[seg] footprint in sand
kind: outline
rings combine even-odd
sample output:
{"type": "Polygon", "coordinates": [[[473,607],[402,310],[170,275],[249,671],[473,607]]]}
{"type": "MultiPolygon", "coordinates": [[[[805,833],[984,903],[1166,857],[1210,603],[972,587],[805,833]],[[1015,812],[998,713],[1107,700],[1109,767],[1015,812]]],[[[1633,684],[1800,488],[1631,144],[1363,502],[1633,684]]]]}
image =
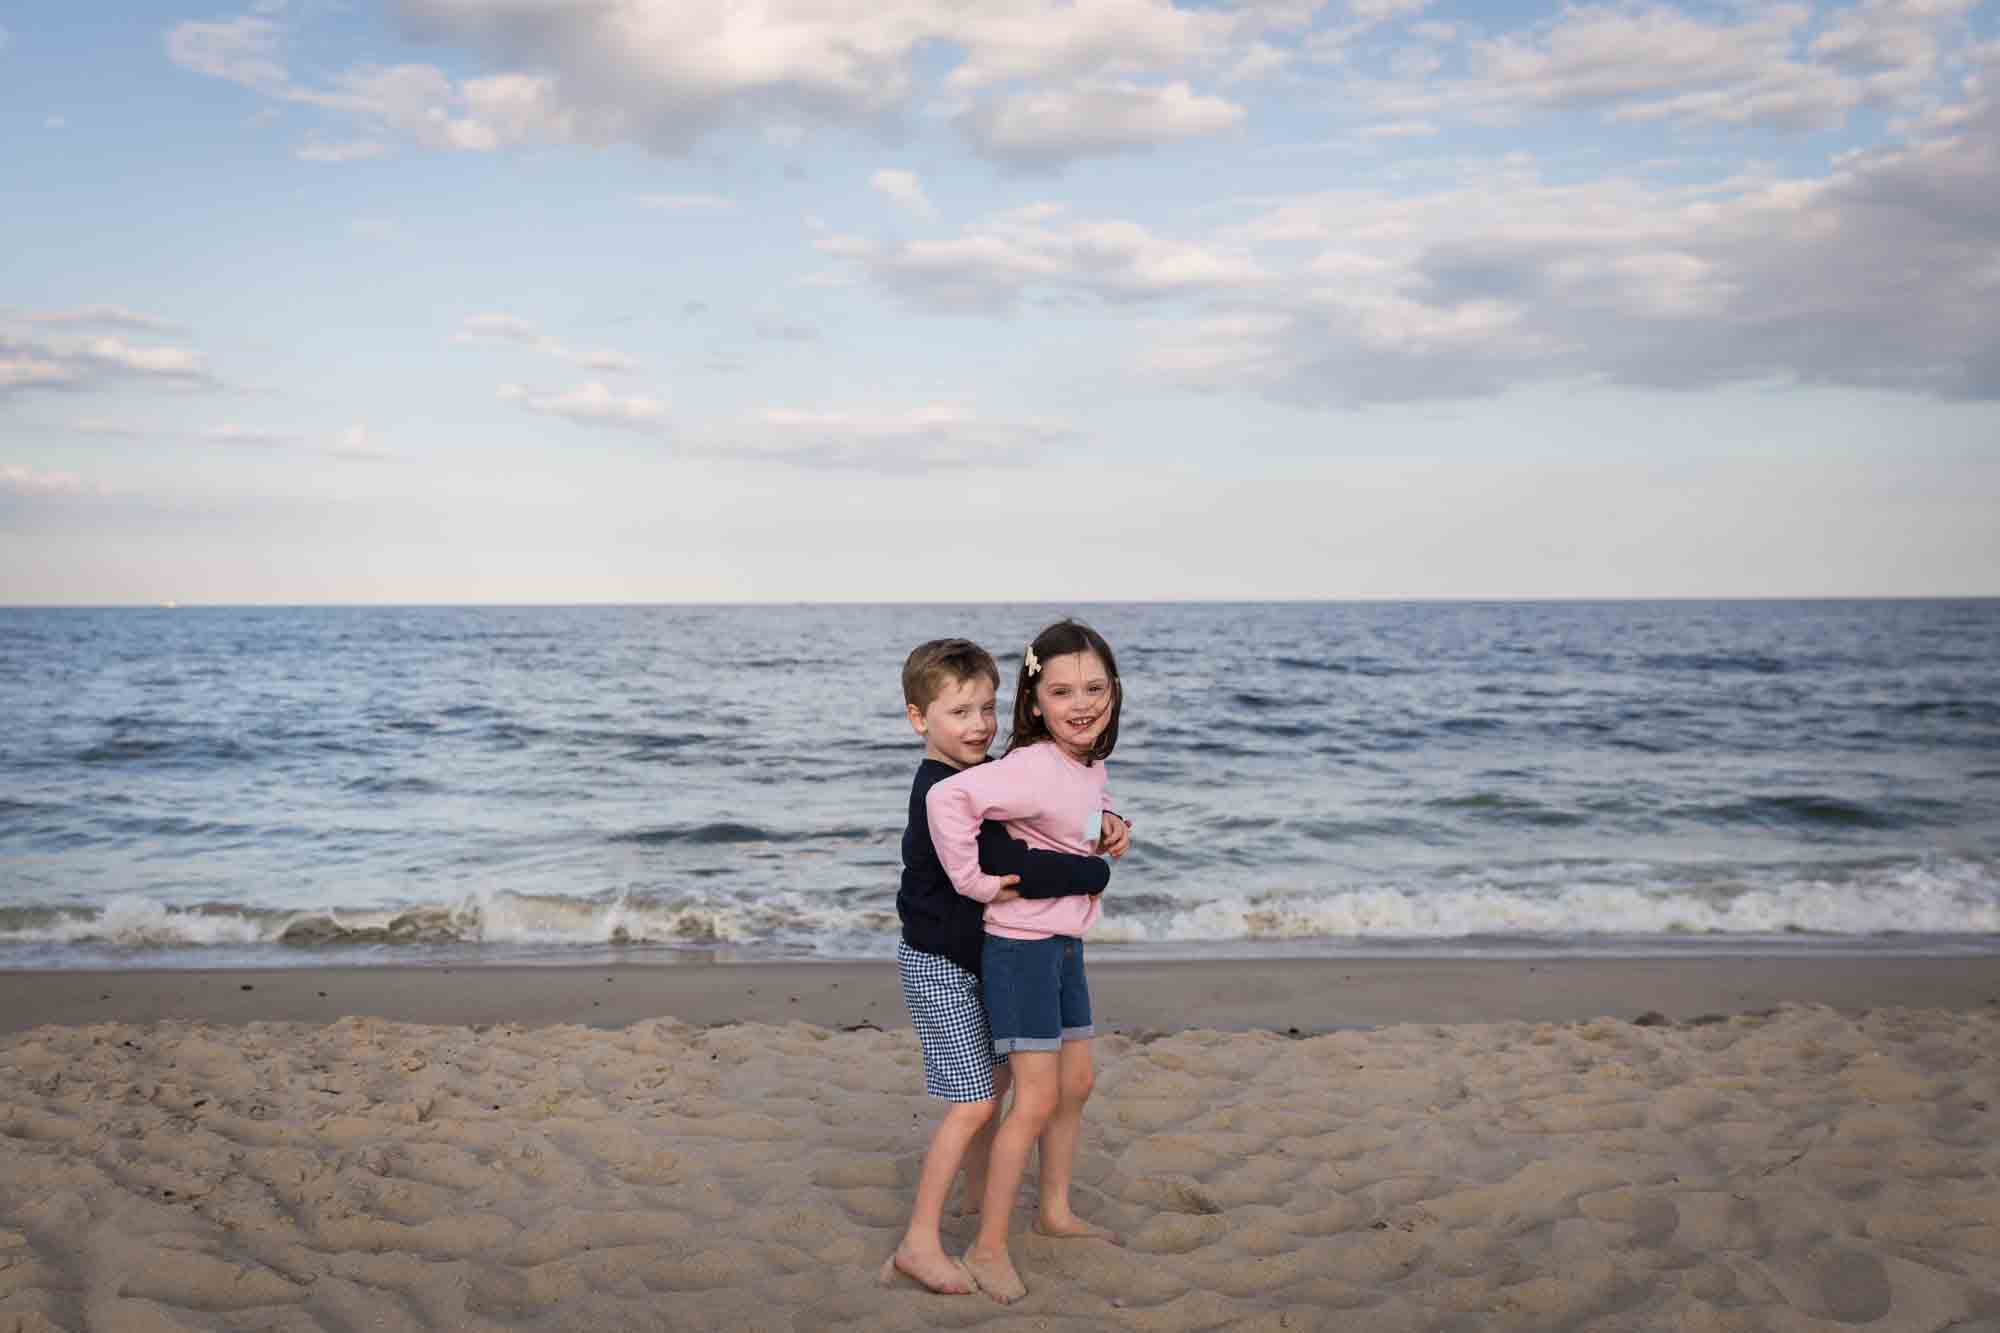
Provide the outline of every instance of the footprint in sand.
{"type": "Polygon", "coordinates": [[[1184,1254],[1215,1243],[1227,1236],[1230,1230],[1228,1222],[1220,1216],[1179,1213],[1163,1213],[1148,1220],[1131,1238],[1130,1248],[1146,1253],[1161,1254],[1184,1254]]]}
{"type": "Polygon", "coordinates": [[[1887,1271],[1879,1260],[1862,1250],[1829,1246],[1816,1246],[1809,1250],[1780,1251],[1759,1267],[1791,1306],[1806,1314],[1849,1324],[1869,1324],[1887,1315],[1894,1303],[1894,1290],[1887,1271]]]}
{"type": "Polygon", "coordinates": [[[1681,1222],[1680,1210],[1672,1198],[1662,1195],[1644,1195],[1627,1187],[1579,1196],[1576,1202],[1580,1212],[1598,1221],[1622,1224],[1630,1229],[1632,1242],[1649,1247],[1663,1243],[1679,1229],[1681,1222]]]}

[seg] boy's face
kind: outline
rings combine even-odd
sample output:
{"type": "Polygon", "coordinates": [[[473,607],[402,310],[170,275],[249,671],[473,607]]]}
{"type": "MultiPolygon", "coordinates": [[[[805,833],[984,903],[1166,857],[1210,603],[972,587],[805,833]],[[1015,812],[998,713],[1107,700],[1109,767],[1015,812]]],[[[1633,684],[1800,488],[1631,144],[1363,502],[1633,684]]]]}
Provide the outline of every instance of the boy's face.
{"type": "Polygon", "coordinates": [[[997,731],[996,686],[982,675],[973,678],[947,681],[936,697],[923,710],[909,704],[907,711],[912,728],[926,739],[926,757],[938,760],[960,770],[982,762],[997,731]]]}

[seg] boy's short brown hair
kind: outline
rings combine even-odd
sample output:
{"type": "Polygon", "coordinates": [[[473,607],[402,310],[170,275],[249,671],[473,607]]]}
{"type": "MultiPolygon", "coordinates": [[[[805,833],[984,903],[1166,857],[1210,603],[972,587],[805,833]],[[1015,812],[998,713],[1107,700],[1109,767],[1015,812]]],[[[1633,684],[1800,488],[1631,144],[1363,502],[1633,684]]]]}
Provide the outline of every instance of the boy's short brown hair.
{"type": "Polygon", "coordinates": [[[906,704],[922,711],[941,694],[948,683],[970,680],[983,675],[998,688],[1001,677],[994,658],[977,644],[961,637],[926,641],[909,654],[902,671],[902,683],[906,704]]]}

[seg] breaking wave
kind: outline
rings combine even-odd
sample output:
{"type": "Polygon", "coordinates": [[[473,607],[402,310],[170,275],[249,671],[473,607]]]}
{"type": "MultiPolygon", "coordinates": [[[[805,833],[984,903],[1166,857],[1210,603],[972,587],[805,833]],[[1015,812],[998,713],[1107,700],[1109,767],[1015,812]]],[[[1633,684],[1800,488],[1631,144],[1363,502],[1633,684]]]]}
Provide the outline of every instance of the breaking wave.
{"type": "MultiPolygon", "coordinates": [[[[1468,869],[1408,883],[1280,887],[1190,901],[1150,892],[1119,901],[1116,881],[1093,941],[1139,948],[1206,942],[1338,941],[1350,947],[1477,940],[1499,945],[1561,936],[1586,953],[1592,937],[1730,940],[1779,936],[1819,936],[1883,942],[1913,936],[2000,940],[2000,878],[1988,863],[1965,860],[1932,864],[1768,874],[1762,881],[1669,879],[1641,866],[1547,867],[1501,874],[1468,869]]],[[[737,896],[727,892],[629,895],[602,902],[504,892],[394,909],[300,912],[213,904],[181,908],[124,896],[101,909],[37,907],[0,909],[0,945],[88,945],[126,951],[241,949],[312,952],[449,946],[570,947],[734,946],[750,956],[872,957],[890,949],[897,926],[892,893],[873,889],[842,894],[737,896]]]]}

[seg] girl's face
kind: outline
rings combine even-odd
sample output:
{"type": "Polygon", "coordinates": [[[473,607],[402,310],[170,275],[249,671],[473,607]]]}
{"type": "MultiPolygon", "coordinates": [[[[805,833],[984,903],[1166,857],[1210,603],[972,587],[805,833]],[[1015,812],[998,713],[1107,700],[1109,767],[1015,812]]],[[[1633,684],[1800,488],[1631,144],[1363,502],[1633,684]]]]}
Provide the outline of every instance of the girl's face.
{"type": "Polygon", "coordinates": [[[1032,713],[1042,719],[1055,742],[1073,758],[1084,759],[1109,723],[1115,687],[1105,663],[1093,652],[1086,651],[1050,658],[1037,675],[1032,713]]]}

